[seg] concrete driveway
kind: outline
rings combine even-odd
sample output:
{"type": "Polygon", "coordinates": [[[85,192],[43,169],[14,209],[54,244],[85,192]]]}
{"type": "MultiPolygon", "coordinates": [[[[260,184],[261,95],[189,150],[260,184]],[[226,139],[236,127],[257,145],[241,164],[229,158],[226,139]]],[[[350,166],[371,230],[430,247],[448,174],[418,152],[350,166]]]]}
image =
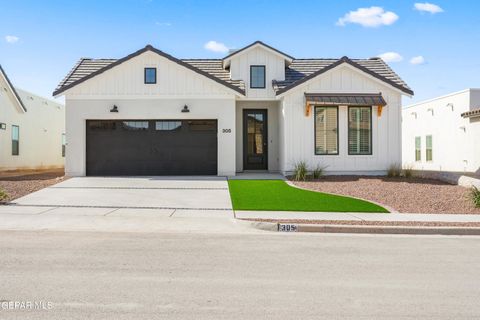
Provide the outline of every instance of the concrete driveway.
{"type": "Polygon", "coordinates": [[[220,177],[76,177],[12,201],[14,205],[27,206],[75,208],[110,209],[147,209],[166,210],[170,212],[174,210],[231,211],[232,207],[228,190],[227,179],[220,177]]]}

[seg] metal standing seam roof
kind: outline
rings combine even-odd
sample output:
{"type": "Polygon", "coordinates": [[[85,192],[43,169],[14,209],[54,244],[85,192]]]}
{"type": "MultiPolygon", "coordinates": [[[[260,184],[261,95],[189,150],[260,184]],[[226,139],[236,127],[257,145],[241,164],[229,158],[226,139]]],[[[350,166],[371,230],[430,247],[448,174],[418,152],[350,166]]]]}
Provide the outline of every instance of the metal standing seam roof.
{"type": "Polygon", "coordinates": [[[305,93],[305,95],[307,102],[317,105],[331,105],[366,106],[384,106],[387,104],[383,97],[381,93],[377,94],[369,94],[355,93],[347,94],[341,93],[335,94],[325,93],[315,94],[309,93],[305,93]]]}
{"type": "MultiPolygon", "coordinates": [[[[54,95],[58,94],[95,75],[102,72],[147,50],[151,50],[208,77],[241,93],[245,94],[245,86],[244,81],[240,80],[231,79],[229,70],[223,68],[223,59],[177,59],[162,52],[148,45],[147,47],[119,60],[115,59],[101,59],[81,58],[64,79],[60,82],[55,91],[54,95]]],[[[272,85],[277,95],[287,91],[292,88],[316,76],[345,62],[350,64],[395,87],[408,94],[413,94],[413,92],[408,86],[384,61],[379,58],[361,59],[351,59],[344,57],[340,59],[294,59],[289,65],[285,67],[285,81],[273,81],[272,85]]]]}

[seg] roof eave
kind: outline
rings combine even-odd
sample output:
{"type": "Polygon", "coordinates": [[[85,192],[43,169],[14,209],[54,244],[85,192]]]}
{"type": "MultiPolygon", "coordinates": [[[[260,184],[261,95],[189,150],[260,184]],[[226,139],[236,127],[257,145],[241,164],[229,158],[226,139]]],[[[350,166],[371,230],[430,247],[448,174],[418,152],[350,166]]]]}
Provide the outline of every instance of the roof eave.
{"type": "Polygon", "coordinates": [[[79,84],[84,82],[100,74],[125,62],[147,51],[153,52],[182,66],[206,77],[232,90],[237,94],[245,96],[245,91],[233,85],[215,77],[185,62],[159,50],[150,45],[148,45],[143,48],[116,61],[111,64],[104,67],[84,77],[58,89],[53,92],[53,96],[56,97],[79,84]]]}
{"type": "Polygon", "coordinates": [[[228,67],[231,60],[235,55],[242,53],[244,53],[249,50],[254,48],[256,46],[261,46],[265,48],[275,54],[280,56],[284,59],[289,63],[291,63],[295,58],[283,52],[268,45],[261,41],[256,41],[238,50],[231,53],[223,58],[223,66],[224,68],[228,67]]]}
{"type": "Polygon", "coordinates": [[[1,65],[0,66],[0,72],[7,84],[7,85],[13,94],[14,97],[20,107],[20,108],[23,112],[27,112],[27,109],[24,104],[21,98],[13,85],[5,72],[1,65]]]}

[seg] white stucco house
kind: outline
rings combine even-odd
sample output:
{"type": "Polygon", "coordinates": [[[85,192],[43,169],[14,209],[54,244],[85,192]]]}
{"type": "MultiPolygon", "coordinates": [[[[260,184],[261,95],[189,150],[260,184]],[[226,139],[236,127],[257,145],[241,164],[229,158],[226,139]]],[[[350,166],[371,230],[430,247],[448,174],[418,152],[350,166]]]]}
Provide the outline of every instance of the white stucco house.
{"type": "Polygon", "coordinates": [[[402,112],[403,140],[403,164],[416,170],[461,173],[475,173],[480,175],[480,89],[468,89],[453,93],[418,103],[405,107],[402,112]]]}
{"type": "Polygon", "coordinates": [[[413,90],[379,58],[361,59],[297,59],[261,42],[257,41],[220,59],[178,59],[149,45],[121,59],[80,59],[56,89],[53,96],[65,95],[67,132],[66,174],[74,176],[95,175],[192,175],[197,174],[231,176],[239,172],[255,170],[288,173],[292,171],[296,162],[305,160],[311,167],[324,166],[327,173],[352,174],[383,174],[392,163],[401,163],[401,96],[413,96],[413,90]]]}
{"type": "Polygon", "coordinates": [[[53,169],[64,167],[65,145],[65,110],[63,105],[14,87],[2,67],[0,65],[0,171],[34,169],[53,169]]]}

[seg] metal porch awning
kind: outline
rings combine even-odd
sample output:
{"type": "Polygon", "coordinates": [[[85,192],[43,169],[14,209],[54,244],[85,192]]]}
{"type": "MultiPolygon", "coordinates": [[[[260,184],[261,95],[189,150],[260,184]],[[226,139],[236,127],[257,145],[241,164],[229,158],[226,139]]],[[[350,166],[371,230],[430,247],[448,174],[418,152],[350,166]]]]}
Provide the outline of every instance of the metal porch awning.
{"type": "Polygon", "coordinates": [[[353,93],[340,93],[336,94],[326,93],[305,93],[306,103],[308,105],[330,105],[337,106],[341,105],[352,106],[376,106],[383,107],[387,105],[381,93],[375,94],[353,93]]]}
{"type": "Polygon", "coordinates": [[[479,108],[473,109],[473,110],[462,113],[461,115],[463,118],[467,118],[480,117],[480,106],[479,108]]]}

